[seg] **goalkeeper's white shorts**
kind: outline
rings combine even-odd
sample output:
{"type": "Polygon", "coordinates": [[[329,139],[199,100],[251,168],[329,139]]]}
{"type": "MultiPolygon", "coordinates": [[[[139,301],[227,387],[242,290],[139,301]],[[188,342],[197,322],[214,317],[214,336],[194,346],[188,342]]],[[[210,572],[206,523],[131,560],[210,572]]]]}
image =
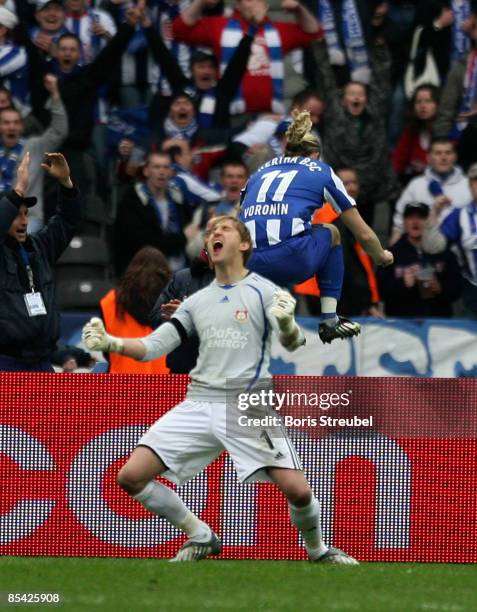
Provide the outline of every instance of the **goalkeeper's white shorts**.
{"type": "Polygon", "coordinates": [[[227,420],[227,407],[225,403],[206,402],[186,400],[168,412],[152,425],[150,429],[139,439],[138,446],[148,447],[161,459],[168,469],[162,476],[177,484],[183,484],[198,474],[218,456],[224,449],[229,453],[241,482],[271,481],[264,468],[268,467],[302,469],[297,453],[284,428],[264,425],[237,427],[237,421],[231,422],[230,414],[227,420]]]}

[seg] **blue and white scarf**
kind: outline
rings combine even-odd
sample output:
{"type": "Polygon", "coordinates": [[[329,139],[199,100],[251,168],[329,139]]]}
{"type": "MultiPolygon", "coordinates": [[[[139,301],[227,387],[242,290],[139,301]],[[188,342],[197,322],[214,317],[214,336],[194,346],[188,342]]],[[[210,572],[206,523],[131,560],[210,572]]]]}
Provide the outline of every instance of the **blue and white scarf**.
{"type": "MultiPolygon", "coordinates": [[[[177,16],[191,3],[188,1],[182,0],[178,1],[174,0],[152,0],[147,4],[150,6],[152,19],[156,30],[163,39],[165,44],[176,59],[183,73],[190,78],[190,70],[191,48],[186,43],[180,43],[173,37],[166,36],[164,30],[164,25],[168,29],[172,28],[172,24],[177,16]]],[[[165,96],[171,95],[172,91],[169,83],[161,71],[159,76],[158,89],[165,96]]]]}
{"type": "Polygon", "coordinates": [[[200,101],[198,115],[198,120],[200,127],[205,128],[211,128],[216,107],[216,88],[215,86],[208,89],[203,95],[200,101]]]}
{"type": "Polygon", "coordinates": [[[14,98],[18,100],[23,104],[29,103],[30,95],[30,87],[27,55],[24,48],[8,43],[0,45],[0,66],[1,84],[7,87],[14,98]]]}
{"type": "Polygon", "coordinates": [[[7,148],[2,145],[0,148],[0,192],[11,191],[17,165],[22,156],[24,150],[25,142],[22,138],[13,148],[7,148]]]}
{"type": "Polygon", "coordinates": [[[168,215],[167,224],[165,224],[159,207],[149,187],[146,183],[141,183],[139,186],[139,190],[142,195],[153,208],[157,216],[158,222],[163,231],[169,233],[181,233],[180,215],[176,204],[169,194],[168,189],[165,194],[168,205],[168,215]]]}
{"type": "Polygon", "coordinates": [[[185,140],[191,140],[195,134],[198,128],[197,122],[194,118],[189,125],[183,128],[179,127],[168,117],[164,120],[164,131],[167,138],[177,138],[185,140]]]}
{"type": "Polygon", "coordinates": [[[100,23],[100,18],[98,13],[92,9],[88,9],[86,15],[72,16],[71,14],[68,18],[68,23],[69,31],[79,38],[80,42],[81,56],[81,63],[84,64],[90,63],[97,55],[104,45],[101,37],[91,31],[94,23],[100,23]]]}
{"type": "MultiPolygon", "coordinates": [[[[70,33],[68,29],[63,25],[58,31],[52,34],[48,33],[53,43],[57,44],[60,37],[64,34],[70,33]]],[[[29,36],[31,40],[34,40],[38,33],[43,32],[42,28],[36,26],[31,28],[29,32],[29,36]]]]}
{"type": "MultiPolygon", "coordinates": [[[[271,110],[275,113],[284,113],[283,93],[284,75],[283,55],[281,39],[278,31],[271,22],[268,21],[263,24],[263,32],[269,55],[270,65],[270,74],[272,81],[272,93],[271,110]]],[[[220,71],[222,75],[224,70],[244,35],[239,19],[231,18],[228,21],[222,32],[221,39],[221,60],[220,71]]],[[[239,90],[230,106],[230,114],[240,114],[246,111],[246,104],[243,95],[242,85],[239,90]]]]}
{"type": "MultiPolygon", "coordinates": [[[[147,45],[147,40],[143,30],[142,26],[138,24],[135,28],[135,31],[127,47],[127,53],[131,55],[135,55],[139,50],[145,48],[147,45]]],[[[131,0],[126,0],[126,2],[117,6],[118,14],[118,21],[122,23],[126,18],[127,11],[135,6],[135,3],[131,0]]]]}
{"type": "MultiPolygon", "coordinates": [[[[91,45],[93,52],[93,59],[97,56],[102,47],[102,39],[99,35],[92,33],[91,36],[91,45]]],[[[96,23],[101,25],[100,20],[99,14],[95,11],[90,9],[88,11],[89,19],[90,17],[91,26],[96,23]]]]}
{"type": "Polygon", "coordinates": [[[319,0],[319,19],[323,27],[331,63],[337,65],[345,65],[347,59],[349,67],[351,79],[359,82],[370,83],[371,73],[364,35],[358,11],[354,0],[342,0],[341,7],[342,33],[345,49],[343,50],[337,30],[333,11],[329,0],[319,0]]]}
{"type": "MultiPolygon", "coordinates": [[[[460,113],[465,113],[471,111],[477,103],[477,50],[473,50],[468,56],[466,72],[464,80],[464,89],[461,106],[459,110],[460,113]]],[[[468,119],[464,119],[456,122],[456,127],[459,132],[461,132],[468,126],[468,119]]]]}
{"type": "Polygon", "coordinates": [[[471,17],[471,11],[470,0],[452,0],[451,6],[454,16],[452,27],[452,60],[459,60],[464,58],[470,49],[471,43],[469,35],[462,30],[462,23],[471,17]]]}
{"type": "Polygon", "coordinates": [[[122,108],[113,108],[109,115],[109,120],[107,125],[108,135],[108,144],[111,149],[116,149],[121,139],[126,138],[132,141],[138,146],[147,150],[148,141],[150,134],[149,126],[148,109],[147,105],[138,107],[122,108]]]}

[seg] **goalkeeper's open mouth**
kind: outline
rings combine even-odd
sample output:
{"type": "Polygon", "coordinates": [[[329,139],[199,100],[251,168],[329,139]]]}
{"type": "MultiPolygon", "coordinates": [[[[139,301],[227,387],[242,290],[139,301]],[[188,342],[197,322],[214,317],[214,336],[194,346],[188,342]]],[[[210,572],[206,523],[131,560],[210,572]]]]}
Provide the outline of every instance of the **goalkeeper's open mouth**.
{"type": "Polygon", "coordinates": [[[212,248],[213,246],[213,253],[216,254],[220,253],[223,248],[223,242],[219,240],[215,240],[213,243],[212,248]]]}

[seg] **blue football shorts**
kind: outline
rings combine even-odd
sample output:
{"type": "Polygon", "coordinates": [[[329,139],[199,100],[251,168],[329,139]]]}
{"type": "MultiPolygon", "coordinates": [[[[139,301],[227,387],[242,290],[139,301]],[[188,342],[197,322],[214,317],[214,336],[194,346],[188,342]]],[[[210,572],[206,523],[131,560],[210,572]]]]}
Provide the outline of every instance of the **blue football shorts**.
{"type": "Polygon", "coordinates": [[[272,246],[254,250],[247,264],[247,268],[282,286],[287,286],[300,283],[314,276],[322,267],[326,261],[332,246],[332,238],[331,231],[322,225],[314,225],[311,229],[272,246]]]}

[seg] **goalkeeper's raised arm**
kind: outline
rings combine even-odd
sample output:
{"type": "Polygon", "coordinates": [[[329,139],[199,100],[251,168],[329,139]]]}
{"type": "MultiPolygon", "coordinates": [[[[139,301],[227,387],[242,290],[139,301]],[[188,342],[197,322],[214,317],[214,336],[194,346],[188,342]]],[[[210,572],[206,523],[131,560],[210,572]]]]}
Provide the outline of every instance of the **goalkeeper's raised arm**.
{"type": "MultiPolygon", "coordinates": [[[[178,320],[173,318],[144,338],[133,339],[115,337],[107,333],[102,320],[98,318],[93,318],[83,327],[82,340],[87,349],[94,351],[118,353],[139,361],[151,361],[169,353],[180,345],[186,332],[185,328],[178,320]]],[[[304,345],[306,341],[303,333],[295,321],[294,314],[296,301],[291,294],[281,289],[274,294],[272,304],[268,311],[268,315],[273,327],[277,328],[280,343],[289,351],[293,351],[304,345]]]]}
{"type": "Polygon", "coordinates": [[[150,361],[158,358],[172,351],[180,345],[181,341],[181,337],[175,326],[171,323],[165,323],[148,336],[139,339],[119,338],[109,335],[106,331],[103,322],[98,318],[93,318],[83,327],[82,339],[84,344],[88,350],[106,352],[118,353],[134,359],[138,361],[150,361]]]}

